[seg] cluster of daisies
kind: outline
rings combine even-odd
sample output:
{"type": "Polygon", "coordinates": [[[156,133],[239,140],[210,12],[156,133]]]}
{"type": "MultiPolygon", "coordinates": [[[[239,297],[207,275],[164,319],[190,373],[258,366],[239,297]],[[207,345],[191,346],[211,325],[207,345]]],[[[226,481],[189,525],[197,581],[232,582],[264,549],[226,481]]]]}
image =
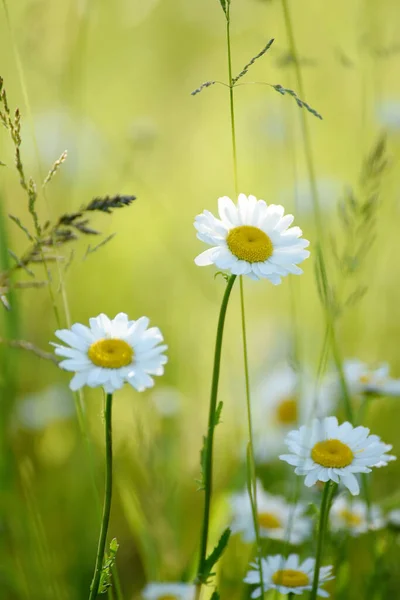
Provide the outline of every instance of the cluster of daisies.
{"type": "MultiPolygon", "coordinates": [[[[266,389],[277,391],[264,416],[256,415],[255,423],[261,423],[266,447],[258,449],[258,454],[269,453],[268,444],[278,424],[285,433],[284,441],[290,452],[278,457],[293,466],[296,474],[304,477],[305,486],[312,487],[317,483],[332,481],[348,489],[353,496],[359,493],[357,474],[370,472],[373,467],[383,466],[395,458],[387,453],[392,448],[362,426],[354,427],[348,422],[339,424],[335,417],[327,416],[332,410],[332,399],[324,387],[316,395],[309,385],[303,385],[300,396],[294,371],[285,375],[275,373],[272,380],[265,382],[266,389]],[[265,430],[268,423],[271,433],[265,430]]],[[[198,266],[213,265],[229,272],[232,276],[245,275],[255,280],[266,278],[276,286],[287,274],[302,274],[299,264],[309,256],[308,245],[299,227],[291,227],[293,215],[285,215],[281,205],[268,205],[263,201],[240,193],[237,206],[227,196],[218,200],[218,218],[207,210],[195,218],[198,239],[211,246],[194,260],[198,266]]],[[[85,386],[102,388],[110,395],[127,383],[140,392],[154,385],[153,376],[162,375],[167,360],[161,332],[157,327],[150,327],[147,316],[131,321],[123,312],[112,319],[103,314],[89,320],[89,327],[79,324],[56,332],[56,336],[66,345],[55,344],[55,353],[63,358],[59,366],[74,373],[70,386],[73,391],[85,386]]],[[[286,558],[280,555],[267,556],[246,575],[245,582],[255,586],[251,597],[261,596],[260,572],[262,572],[264,590],[274,589],[284,594],[291,593],[298,595],[312,588],[316,560],[311,558],[301,561],[297,554],[291,554],[286,558]]],[[[300,544],[311,535],[312,525],[303,505],[289,505],[283,498],[267,494],[259,483],[257,490],[257,504],[260,535],[292,544],[300,544]]],[[[333,503],[330,520],[333,530],[348,529],[356,536],[371,527],[383,527],[384,519],[375,506],[368,513],[364,503],[339,496],[333,503]]],[[[363,394],[400,393],[400,382],[390,379],[386,365],[371,369],[356,361],[345,364],[345,375],[349,382],[352,393],[363,394]]],[[[246,542],[254,541],[253,521],[248,493],[235,495],[231,500],[233,531],[240,533],[246,542]]],[[[145,600],[193,600],[194,586],[183,583],[149,583],[143,591],[145,600]]],[[[332,578],[332,567],[320,568],[318,579],[318,595],[329,596],[321,586],[332,578]]],[[[256,395],[263,396],[265,391],[261,385],[256,395]]]]}

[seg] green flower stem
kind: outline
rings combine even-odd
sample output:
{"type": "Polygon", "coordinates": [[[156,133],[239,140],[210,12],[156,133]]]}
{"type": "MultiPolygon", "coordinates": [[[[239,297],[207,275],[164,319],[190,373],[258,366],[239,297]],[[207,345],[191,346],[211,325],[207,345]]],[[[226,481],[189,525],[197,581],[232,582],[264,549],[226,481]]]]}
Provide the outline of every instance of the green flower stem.
{"type": "Polygon", "coordinates": [[[330,505],[334,488],[332,482],[329,481],[325,483],[321,504],[319,520],[318,535],[316,557],[313,584],[310,596],[310,600],[316,600],[318,587],[320,567],[321,566],[324,538],[327,527],[330,505]]]}
{"type": "Polygon", "coordinates": [[[207,438],[205,442],[204,483],[205,497],[202,527],[200,543],[200,552],[196,585],[196,598],[200,598],[202,579],[207,553],[207,549],[212,491],[213,459],[213,442],[216,423],[215,415],[216,415],[221,356],[224,326],[228,303],[233,285],[236,279],[236,275],[231,275],[228,281],[223,298],[220,310],[216,336],[212,382],[211,388],[207,438]]]}
{"type": "Polygon", "coordinates": [[[103,564],[110,514],[112,494],[112,394],[107,394],[106,398],[104,418],[105,424],[106,454],[105,496],[104,500],[102,521],[101,526],[97,554],[94,574],[90,590],[89,600],[95,600],[97,596],[103,564]]]}

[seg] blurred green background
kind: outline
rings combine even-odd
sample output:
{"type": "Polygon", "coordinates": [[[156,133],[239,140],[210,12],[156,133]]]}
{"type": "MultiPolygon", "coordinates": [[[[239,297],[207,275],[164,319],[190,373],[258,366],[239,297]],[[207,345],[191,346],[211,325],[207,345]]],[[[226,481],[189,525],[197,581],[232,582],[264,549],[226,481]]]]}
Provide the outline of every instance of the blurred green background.
{"type": "MultiPolygon", "coordinates": [[[[203,496],[196,491],[199,452],[206,423],[216,321],[225,282],[210,269],[197,269],[192,259],[204,249],[195,236],[193,217],[206,208],[215,212],[218,196],[234,195],[228,97],[228,90],[218,84],[193,97],[189,93],[206,80],[228,80],[224,17],[218,0],[115,0],[109,3],[91,0],[16,0],[8,3],[9,25],[2,5],[0,12],[0,69],[11,105],[22,111],[22,154],[26,172],[39,182],[65,148],[69,156],[36,206],[42,222],[76,210],[95,196],[120,193],[138,196],[131,207],[96,217],[90,222],[106,236],[118,232],[106,246],[84,259],[88,237],[74,244],[75,256],[64,277],[71,322],[86,322],[91,315],[125,312],[133,319],[145,314],[160,327],[169,346],[169,365],[153,392],[138,394],[125,387],[114,401],[115,489],[110,535],[119,538],[118,566],[125,598],[136,598],[146,580],[193,578],[203,496]],[[172,401],[171,416],[164,413],[172,401]]],[[[400,331],[398,218],[399,214],[400,98],[398,24],[400,13],[397,0],[322,3],[318,0],[289,1],[308,103],[323,115],[322,122],[307,113],[328,246],[332,235],[340,245],[343,236],[336,206],[346,187],[357,186],[361,164],[383,131],[387,134],[388,167],[382,179],[376,238],[358,278],[369,288],[365,298],[340,320],[339,337],[343,356],[390,363],[393,375],[400,376],[398,341],[400,331]]],[[[86,598],[93,568],[98,531],[98,501],[102,496],[103,461],[102,392],[84,390],[89,435],[86,442],[76,420],[68,379],[56,366],[27,352],[1,346],[1,396],[0,597],[5,600],[69,600],[86,598]]],[[[286,206],[313,245],[315,235],[298,108],[292,97],[283,97],[266,85],[240,85],[235,93],[240,191],[286,206]]],[[[252,382],[263,376],[275,361],[289,358],[295,331],[301,363],[315,370],[325,329],[311,259],[304,264],[305,275],[273,288],[268,281],[245,283],[252,382]]],[[[222,424],[217,431],[213,540],[226,523],[226,491],[244,483],[243,466],[236,450],[242,431],[244,400],[238,294],[236,289],[228,312],[220,395],[225,404],[222,424]]],[[[242,82],[261,81],[297,89],[280,0],[231,0],[234,74],[273,37],[274,45],[242,82]]],[[[0,310],[0,338],[24,339],[47,351],[57,326],[47,288],[15,290],[8,297],[12,310],[0,310]]],[[[30,226],[26,197],[19,186],[9,135],[3,130],[0,136],[1,184],[1,268],[8,268],[7,247],[21,256],[27,240],[7,217],[10,212],[30,226]]],[[[374,430],[398,451],[399,399],[380,399],[368,413],[374,430]]],[[[245,572],[248,550],[234,542],[223,564],[229,598],[243,598],[235,565],[245,572]]],[[[396,463],[372,476],[374,501],[390,498],[398,491],[400,468],[396,463]]],[[[59,288],[59,272],[52,268],[53,288],[64,327],[67,323],[59,288]]],[[[38,282],[46,278],[40,265],[34,269],[38,282]]],[[[356,585],[347,598],[361,598],[356,585]]]]}

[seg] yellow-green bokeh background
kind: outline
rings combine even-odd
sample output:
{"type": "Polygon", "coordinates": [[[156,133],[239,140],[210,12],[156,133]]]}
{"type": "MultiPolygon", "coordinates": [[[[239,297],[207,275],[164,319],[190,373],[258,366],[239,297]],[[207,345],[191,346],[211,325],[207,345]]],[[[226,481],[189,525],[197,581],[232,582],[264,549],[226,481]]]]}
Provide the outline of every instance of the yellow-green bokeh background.
{"type": "MultiPolygon", "coordinates": [[[[205,429],[216,320],[223,288],[223,278],[213,279],[213,268],[197,269],[192,259],[204,249],[195,236],[192,219],[205,208],[215,212],[218,196],[234,195],[228,90],[218,84],[193,97],[189,93],[207,79],[227,80],[225,22],[218,0],[64,0],[14,0],[8,4],[11,29],[2,6],[0,13],[0,69],[12,108],[19,105],[23,118],[23,161],[38,183],[65,148],[70,155],[36,206],[42,222],[78,208],[93,197],[119,193],[137,195],[134,205],[110,215],[96,215],[91,223],[106,235],[117,232],[115,239],[83,261],[88,239],[75,244],[75,257],[64,278],[69,310],[73,323],[104,312],[112,316],[123,310],[133,318],[146,314],[163,332],[169,347],[169,362],[161,386],[172,386],[181,392],[181,416],[168,421],[159,416],[149,395],[125,389],[115,397],[115,500],[110,531],[120,542],[119,567],[126,598],[135,598],[147,578],[172,579],[191,578],[200,524],[201,495],[196,492],[199,450],[205,429]]],[[[389,167],[382,182],[376,241],[367,257],[359,280],[368,286],[368,296],[341,320],[339,335],[343,356],[390,363],[393,374],[399,376],[398,339],[400,330],[398,221],[399,217],[400,93],[397,27],[400,11],[397,2],[290,0],[289,5],[301,62],[307,101],[323,115],[323,122],[307,114],[317,177],[321,180],[325,235],[343,239],[331,193],[357,184],[361,162],[382,132],[381,103],[398,101],[397,123],[388,129],[389,167]]],[[[85,391],[93,469],[89,465],[86,446],[75,419],[57,420],[36,431],[16,427],[12,417],[23,398],[59,383],[67,389],[68,377],[51,364],[19,350],[3,350],[2,401],[8,410],[1,413],[4,456],[11,461],[2,481],[0,565],[1,599],[85,599],[94,561],[98,522],[92,478],[102,490],[102,393],[85,391]]],[[[306,186],[307,178],[298,108],[293,100],[264,85],[242,85],[235,92],[239,189],[270,202],[284,203],[313,245],[315,234],[311,210],[295,198],[295,185],[306,186]]],[[[315,284],[312,258],[304,264],[305,275],[275,288],[267,282],[245,282],[251,373],[255,381],[277,357],[283,358],[294,333],[290,294],[295,300],[301,361],[315,369],[321,346],[324,324],[315,284]]],[[[235,73],[273,37],[276,43],[243,80],[267,82],[297,89],[293,66],[281,64],[289,48],[280,0],[232,0],[232,42],[235,73]]],[[[243,479],[234,452],[243,417],[244,385],[241,369],[239,301],[236,289],[228,315],[220,394],[225,403],[223,424],[218,431],[214,536],[225,523],[223,491],[243,479]]],[[[13,332],[46,350],[57,326],[47,289],[17,291],[11,315],[1,311],[0,338],[13,332]]],[[[12,213],[30,226],[26,198],[18,184],[10,141],[5,130],[0,135],[1,185],[1,216],[12,213]]],[[[370,425],[398,450],[398,399],[382,399],[370,409],[370,425]]],[[[399,466],[392,465],[373,476],[373,499],[387,499],[398,491],[399,466]]],[[[26,247],[26,240],[11,222],[6,222],[8,246],[20,255],[26,247]]],[[[63,325],[66,321],[55,269],[53,286],[63,325]]],[[[244,595],[237,582],[227,596],[238,598],[244,595]]],[[[232,562],[245,551],[232,548],[232,562]]],[[[35,268],[37,280],[45,278],[40,267],[35,268]]],[[[346,598],[359,598],[355,587],[346,598]]]]}

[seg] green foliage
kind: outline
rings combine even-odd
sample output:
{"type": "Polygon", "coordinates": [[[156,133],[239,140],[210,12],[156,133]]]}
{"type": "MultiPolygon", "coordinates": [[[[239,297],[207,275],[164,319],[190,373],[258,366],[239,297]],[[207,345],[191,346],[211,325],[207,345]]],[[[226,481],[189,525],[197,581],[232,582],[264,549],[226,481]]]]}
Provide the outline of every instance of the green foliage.
{"type": "Polygon", "coordinates": [[[198,581],[204,584],[209,582],[210,578],[216,574],[212,570],[222,555],[229,541],[230,536],[232,531],[228,527],[223,533],[214,549],[206,559],[204,566],[203,572],[198,575],[198,581]]]}
{"type": "Polygon", "coordinates": [[[99,594],[103,594],[107,592],[108,588],[111,586],[112,570],[115,564],[117,552],[119,547],[119,545],[116,538],[113,538],[110,543],[108,555],[105,558],[102,569],[101,574],[99,586],[99,594]]]}

